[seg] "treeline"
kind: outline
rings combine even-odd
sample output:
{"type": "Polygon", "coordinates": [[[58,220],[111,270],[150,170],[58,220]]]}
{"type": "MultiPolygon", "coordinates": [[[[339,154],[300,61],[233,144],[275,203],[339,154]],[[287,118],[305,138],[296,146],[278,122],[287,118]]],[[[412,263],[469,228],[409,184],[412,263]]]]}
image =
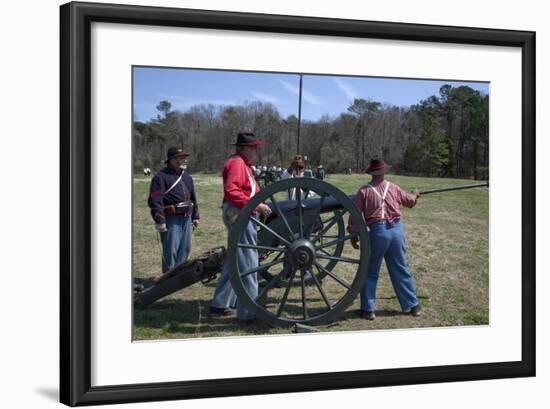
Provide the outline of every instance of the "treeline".
{"type": "MultiPolygon", "coordinates": [[[[432,176],[488,179],[489,143],[489,97],[467,86],[454,87],[444,84],[440,93],[409,107],[399,107],[363,99],[355,99],[345,112],[336,117],[324,116],[316,121],[302,121],[300,133],[300,154],[308,156],[308,164],[313,167],[322,164],[329,173],[343,172],[350,168],[355,172],[363,171],[372,157],[382,157],[392,164],[396,173],[432,176]]],[[[133,134],[134,164],[136,172],[148,166],[154,170],[162,166],[167,148],[171,146],[182,147],[191,153],[190,168],[195,172],[220,172],[226,158],[235,149],[230,145],[238,131],[254,131],[266,144],[258,164],[287,166],[297,150],[297,136],[298,120],[296,116],[281,117],[275,106],[269,103],[253,102],[238,106],[197,105],[184,112],[172,111],[170,101],[161,101],[157,107],[158,117],[147,122],[134,122],[133,134]]]]}

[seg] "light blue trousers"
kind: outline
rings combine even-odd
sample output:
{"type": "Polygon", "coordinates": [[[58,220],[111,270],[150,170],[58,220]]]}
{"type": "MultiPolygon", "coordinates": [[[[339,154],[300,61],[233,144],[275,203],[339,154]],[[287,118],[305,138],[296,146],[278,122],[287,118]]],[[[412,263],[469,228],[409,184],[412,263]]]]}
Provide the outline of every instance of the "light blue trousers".
{"type": "Polygon", "coordinates": [[[377,282],[382,261],[384,259],[387,266],[392,284],[402,310],[405,311],[419,304],[418,303],[415,286],[407,264],[406,256],[405,239],[403,227],[401,221],[394,221],[393,226],[386,222],[376,222],[370,225],[371,258],[365,282],[360,293],[361,303],[361,309],[367,311],[374,311],[376,308],[376,292],[377,282]]]}
{"type": "Polygon", "coordinates": [[[191,238],[192,226],[191,217],[169,216],[166,221],[167,232],[161,233],[161,238],[163,250],[162,271],[164,273],[187,260],[191,250],[191,238]]]}
{"type": "MultiPolygon", "coordinates": [[[[228,264],[226,261],[216,287],[212,301],[211,306],[218,308],[237,308],[237,318],[240,320],[246,320],[255,318],[253,312],[249,311],[239,302],[230,282],[228,264]]],[[[238,248],[237,253],[238,266],[241,272],[257,266],[259,262],[257,250],[253,249],[238,248]]],[[[242,278],[243,283],[247,292],[252,298],[256,298],[258,294],[258,286],[257,271],[242,278]]],[[[257,245],[257,231],[254,222],[249,221],[239,243],[257,245]]],[[[231,205],[224,203],[222,210],[222,219],[229,232],[230,226],[224,217],[226,209],[231,205]]]]}

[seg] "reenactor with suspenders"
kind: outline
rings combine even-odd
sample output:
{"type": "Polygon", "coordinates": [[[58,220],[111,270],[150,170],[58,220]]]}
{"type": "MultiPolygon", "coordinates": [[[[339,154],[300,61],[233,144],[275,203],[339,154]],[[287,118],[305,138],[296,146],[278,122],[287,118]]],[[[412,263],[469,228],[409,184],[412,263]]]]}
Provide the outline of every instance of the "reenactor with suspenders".
{"type": "MultiPolygon", "coordinates": [[[[383,159],[372,159],[366,172],[372,175],[372,179],[369,184],[360,188],[356,194],[354,202],[357,209],[361,212],[369,230],[371,257],[365,283],[360,294],[361,302],[360,313],[362,317],[371,320],[375,318],[376,287],[382,260],[385,260],[393,287],[403,312],[416,317],[421,314],[421,308],[417,296],[414,282],[407,263],[404,231],[401,219],[400,206],[411,208],[415,205],[419,196],[417,192],[410,193],[406,192],[398,186],[384,179],[384,174],[391,168],[383,159]]],[[[356,227],[350,217],[347,231],[352,235],[356,233],[356,227]]],[[[358,238],[354,237],[351,241],[353,248],[359,248],[358,238]]]]}

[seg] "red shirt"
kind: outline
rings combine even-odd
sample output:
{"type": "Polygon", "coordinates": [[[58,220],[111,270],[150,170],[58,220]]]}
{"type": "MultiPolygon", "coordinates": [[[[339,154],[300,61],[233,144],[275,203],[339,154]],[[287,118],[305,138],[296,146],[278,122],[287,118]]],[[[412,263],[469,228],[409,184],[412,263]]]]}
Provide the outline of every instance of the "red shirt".
{"type": "Polygon", "coordinates": [[[228,202],[241,210],[248,202],[252,196],[260,190],[258,185],[255,180],[251,167],[251,162],[244,154],[237,152],[228,159],[225,164],[223,170],[223,177],[224,193],[223,202],[228,202]]]}
{"type": "MultiPolygon", "coordinates": [[[[416,204],[416,199],[414,194],[407,193],[398,186],[385,180],[375,185],[369,184],[360,188],[355,196],[354,203],[358,210],[360,210],[367,226],[377,221],[386,220],[393,222],[401,217],[400,207],[403,206],[411,208],[416,204]]],[[[348,224],[348,231],[351,235],[356,233],[356,227],[350,217],[348,224]]]]}

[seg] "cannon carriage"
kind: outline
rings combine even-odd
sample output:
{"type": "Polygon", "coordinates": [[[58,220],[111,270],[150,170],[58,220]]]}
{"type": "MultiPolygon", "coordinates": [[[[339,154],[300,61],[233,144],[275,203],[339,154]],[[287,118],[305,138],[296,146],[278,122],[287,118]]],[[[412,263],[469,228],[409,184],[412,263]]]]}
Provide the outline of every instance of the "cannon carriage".
{"type": "MultiPolygon", "coordinates": [[[[200,281],[210,281],[220,272],[225,260],[228,264],[231,283],[239,301],[255,314],[258,319],[272,326],[290,326],[295,324],[314,325],[326,324],[338,320],[356,298],[365,280],[369,261],[369,234],[360,213],[353,203],[353,196],[347,195],[331,184],[313,178],[294,178],[277,182],[258,192],[239,213],[231,226],[227,248],[216,248],[167,272],[148,288],[134,292],[135,307],[146,307],[162,297],[200,281]],[[258,266],[245,271],[240,271],[237,259],[237,251],[247,249],[258,251],[259,261],[258,266]],[[243,283],[243,278],[250,274],[257,274],[260,281],[258,295],[249,295],[243,283]],[[345,244],[353,238],[346,230],[348,218],[352,219],[356,225],[360,246],[358,251],[345,244]],[[242,238],[249,221],[257,227],[257,245],[243,243],[242,238]],[[261,203],[267,203],[273,212],[264,220],[253,210],[261,203]],[[290,196],[296,200],[286,200],[290,196]]],[[[486,182],[464,186],[458,186],[419,192],[425,194],[451,190],[488,186],[486,182]]]]}

